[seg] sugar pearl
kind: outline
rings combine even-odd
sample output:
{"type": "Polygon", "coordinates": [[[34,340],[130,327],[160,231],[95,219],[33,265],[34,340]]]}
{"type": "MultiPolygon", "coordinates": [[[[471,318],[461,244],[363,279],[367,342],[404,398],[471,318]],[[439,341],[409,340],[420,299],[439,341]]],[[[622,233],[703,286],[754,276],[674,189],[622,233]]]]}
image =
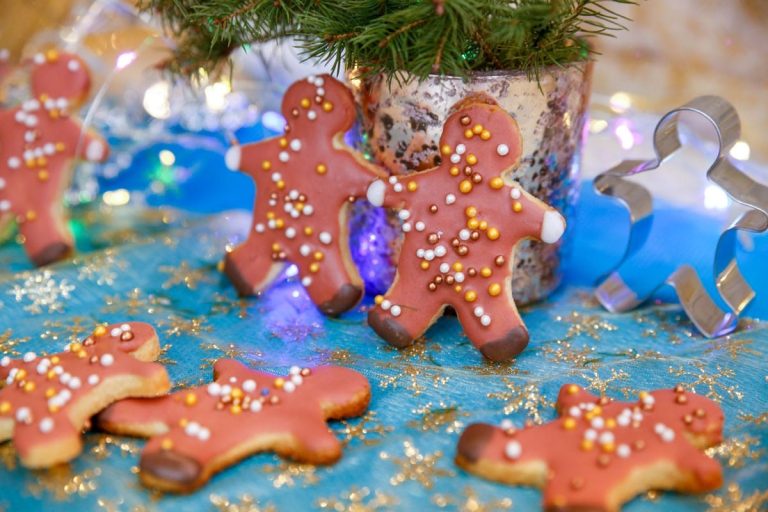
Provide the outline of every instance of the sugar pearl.
{"type": "Polygon", "coordinates": [[[509,458],[515,460],[521,456],[522,448],[519,442],[514,440],[507,443],[505,449],[505,455],[509,458]]]}
{"type": "Polygon", "coordinates": [[[616,452],[619,457],[623,458],[627,458],[631,454],[631,450],[629,446],[625,444],[620,444],[617,448],[616,452]]]}
{"type": "Polygon", "coordinates": [[[491,317],[488,315],[483,315],[480,319],[481,325],[486,326],[490,325],[491,321],[491,317]]]}
{"type": "Polygon", "coordinates": [[[88,377],[87,381],[89,385],[94,386],[98,384],[100,380],[99,376],[95,374],[93,374],[88,377]]]}
{"type": "Polygon", "coordinates": [[[288,393],[292,393],[296,388],[295,384],[291,381],[288,381],[283,384],[283,390],[288,393]]]}
{"type": "Polygon", "coordinates": [[[508,145],[504,144],[499,144],[497,147],[497,154],[501,156],[505,156],[509,153],[509,149],[508,145]]]}
{"type": "Polygon", "coordinates": [[[33,352],[26,352],[23,357],[23,361],[27,363],[31,362],[37,358],[37,355],[33,352]]]}
{"type": "Polygon", "coordinates": [[[42,433],[48,433],[52,431],[54,427],[54,423],[52,419],[50,418],[45,418],[39,423],[39,428],[42,433]]]}
{"type": "Polygon", "coordinates": [[[300,150],[302,146],[301,141],[297,139],[293,139],[290,143],[290,148],[294,151],[300,151],[300,150]]]}
{"type": "Polygon", "coordinates": [[[390,309],[390,313],[393,317],[397,317],[400,316],[401,312],[401,307],[397,305],[393,305],[390,309]]]}
{"type": "Polygon", "coordinates": [[[111,354],[104,354],[103,356],[102,354],[100,361],[101,365],[106,367],[111,366],[114,362],[114,356],[111,354]]]}

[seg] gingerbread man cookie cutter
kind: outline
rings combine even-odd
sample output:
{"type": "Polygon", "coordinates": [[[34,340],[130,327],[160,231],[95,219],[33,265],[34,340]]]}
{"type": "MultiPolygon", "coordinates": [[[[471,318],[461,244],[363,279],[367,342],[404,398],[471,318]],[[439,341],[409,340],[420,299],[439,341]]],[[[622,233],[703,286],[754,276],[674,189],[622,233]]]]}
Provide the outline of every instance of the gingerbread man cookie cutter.
{"type": "Polygon", "coordinates": [[[722,336],[735,330],[740,316],[752,301],[756,294],[740,270],[736,258],[737,236],[739,231],[758,233],[768,231],[768,187],[755,181],[733,165],[728,158],[729,151],[738,140],[741,132],[740,120],[734,107],[723,98],[715,96],[701,96],[665,114],[655,128],[653,139],[656,156],[649,160],[626,160],[595,178],[594,187],[599,194],[619,199],[628,209],[630,214],[630,238],[622,259],[599,283],[595,294],[600,303],[610,312],[624,312],[639,306],[645,299],[623,279],[619,271],[623,264],[641,249],[647,240],[653,223],[653,197],[646,188],[624,178],[657,169],[682,146],[678,125],[680,114],[686,112],[698,115],[711,125],[717,135],[718,153],[707,172],[707,179],[720,186],[734,201],[751,208],[736,219],[721,235],[717,244],[713,265],[716,288],[729,310],[723,310],[705,288],[698,274],[689,264],[681,265],[655,288],[668,284],[673,287],[687,315],[701,333],[708,337],[722,336]]]}

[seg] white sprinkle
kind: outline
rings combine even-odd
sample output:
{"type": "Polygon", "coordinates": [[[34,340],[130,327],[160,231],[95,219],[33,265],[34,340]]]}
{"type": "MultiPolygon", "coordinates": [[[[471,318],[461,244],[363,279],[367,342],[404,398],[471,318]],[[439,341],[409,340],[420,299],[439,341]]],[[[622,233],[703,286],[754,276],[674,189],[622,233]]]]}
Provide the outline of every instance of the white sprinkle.
{"type": "Polygon", "coordinates": [[[506,444],[505,450],[505,455],[509,458],[514,460],[518,459],[521,455],[522,449],[520,443],[517,441],[511,441],[506,444]]]}
{"type": "Polygon", "coordinates": [[[654,429],[655,433],[659,434],[659,435],[666,430],[666,426],[660,423],[656,423],[658,424],[655,424],[654,429]]]}
{"type": "Polygon", "coordinates": [[[423,258],[425,253],[425,250],[422,248],[420,248],[416,250],[416,256],[419,258],[423,258]]]}
{"type": "Polygon", "coordinates": [[[114,362],[114,356],[111,354],[104,354],[103,356],[102,354],[100,361],[102,366],[108,367],[112,365],[114,362]]]}
{"type": "Polygon", "coordinates": [[[486,326],[490,325],[491,321],[491,317],[490,316],[486,314],[487,315],[483,315],[480,320],[481,324],[481,325],[486,326]]]}
{"type": "Polygon", "coordinates": [[[407,220],[410,216],[410,211],[405,209],[398,211],[398,217],[402,220],[407,220]]]}
{"type": "Polygon", "coordinates": [[[38,121],[37,117],[33,115],[28,115],[25,120],[24,122],[27,127],[34,127],[37,125],[38,121]]]}
{"type": "Polygon", "coordinates": [[[186,425],[185,429],[185,433],[190,436],[193,437],[197,437],[197,435],[200,431],[200,425],[196,422],[190,422],[186,425]]]}
{"type": "Polygon", "coordinates": [[[402,192],[403,189],[403,185],[400,183],[395,183],[393,186],[393,190],[396,192],[402,192]]]}
{"type": "Polygon", "coordinates": [[[317,114],[314,110],[310,110],[307,114],[308,119],[312,121],[316,120],[317,116],[317,114]]]}
{"type": "Polygon", "coordinates": [[[257,223],[255,226],[255,231],[259,233],[263,233],[265,231],[265,227],[263,223],[257,223]]]}
{"type": "Polygon", "coordinates": [[[16,417],[16,421],[23,423],[27,423],[31,421],[31,410],[27,407],[22,407],[17,410],[16,417]]]}
{"type": "Polygon", "coordinates": [[[198,433],[198,439],[203,442],[207,441],[210,437],[210,430],[206,428],[201,428],[199,432],[198,433]]]}
{"type": "Polygon", "coordinates": [[[597,439],[598,435],[596,431],[592,429],[587,429],[584,433],[584,439],[591,441],[595,441],[597,439]]]}
{"type": "Polygon", "coordinates": [[[10,358],[7,356],[5,356],[0,359],[0,367],[7,367],[10,363],[10,358]]]}
{"type": "Polygon", "coordinates": [[[285,230],[285,235],[288,239],[292,239],[296,236],[296,232],[295,228],[291,227],[290,227],[285,230]]]}
{"type": "Polygon", "coordinates": [[[300,375],[301,371],[301,368],[295,365],[289,369],[289,374],[292,375],[300,375]]]}
{"type": "Polygon", "coordinates": [[[643,397],[642,402],[646,405],[653,405],[655,402],[655,400],[653,396],[649,394],[643,397]]]}
{"type": "Polygon", "coordinates": [[[497,154],[501,156],[505,156],[510,153],[509,152],[509,147],[505,144],[499,144],[497,147],[497,154]]]}
{"type": "Polygon", "coordinates": [[[49,366],[44,364],[42,362],[38,364],[36,369],[37,373],[41,375],[46,374],[49,368],[49,366]]]}
{"type": "Polygon", "coordinates": [[[610,444],[614,442],[615,438],[612,432],[607,431],[600,433],[599,439],[599,443],[602,445],[610,444]]]}
{"type": "Polygon", "coordinates": [[[80,388],[82,384],[80,379],[76,377],[73,377],[68,384],[69,388],[73,390],[76,390],[80,388]]]}
{"type": "Polygon", "coordinates": [[[46,60],[44,55],[42,53],[38,53],[34,55],[33,59],[34,63],[39,65],[44,64],[46,60]]]}
{"type": "Polygon", "coordinates": [[[306,204],[302,211],[304,215],[308,216],[312,215],[314,210],[312,205],[308,204],[306,204]]]}
{"type": "Polygon", "coordinates": [[[231,395],[232,389],[231,385],[225,384],[222,386],[221,387],[221,394],[222,396],[226,396],[231,395]]]}
{"type": "Polygon", "coordinates": [[[34,141],[36,137],[36,135],[34,131],[26,131],[24,137],[25,142],[30,143],[34,141]]]}
{"type": "Polygon", "coordinates": [[[600,429],[604,428],[604,419],[601,417],[596,417],[592,419],[591,423],[592,427],[596,429],[600,429]]]}
{"type": "Polygon", "coordinates": [[[500,422],[500,428],[504,430],[508,430],[514,428],[514,424],[510,419],[506,418],[500,422]]]}
{"type": "Polygon", "coordinates": [[[462,273],[464,272],[456,272],[454,276],[455,282],[460,283],[464,282],[465,278],[465,275],[462,273]]]}
{"type": "Polygon", "coordinates": [[[581,410],[580,408],[576,406],[572,406],[569,410],[569,415],[577,418],[581,416],[581,410]]]}
{"type": "Polygon", "coordinates": [[[479,318],[483,316],[484,312],[484,309],[480,306],[476,306],[473,311],[474,315],[479,318]]]}
{"type": "Polygon", "coordinates": [[[94,386],[98,384],[100,380],[99,376],[95,374],[91,374],[87,379],[88,384],[92,386],[94,386]]]}
{"type": "Polygon", "coordinates": [[[406,233],[411,231],[412,230],[412,226],[411,223],[407,222],[405,222],[402,226],[402,231],[406,232],[406,233]]]}
{"type": "Polygon", "coordinates": [[[68,99],[64,98],[58,98],[56,101],[56,105],[58,109],[62,110],[66,109],[69,105],[68,99]]]}
{"type": "Polygon", "coordinates": [[[396,176],[390,176],[388,179],[389,183],[395,185],[398,181],[396,176]]]}
{"type": "Polygon", "coordinates": [[[277,182],[281,180],[282,178],[281,174],[277,172],[276,172],[271,175],[271,178],[273,182],[277,182]]]}
{"type": "Polygon", "coordinates": [[[126,332],[131,331],[131,327],[129,324],[125,323],[121,325],[120,328],[123,332],[126,332]]]}
{"type": "Polygon", "coordinates": [[[296,388],[295,384],[291,381],[288,381],[283,384],[283,388],[282,388],[285,392],[290,393],[294,392],[296,388]]]}
{"type": "Polygon", "coordinates": [[[290,158],[290,157],[289,153],[285,151],[281,151],[279,154],[278,159],[282,162],[288,162],[290,158]]]}
{"type": "MultiPolygon", "coordinates": [[[[320,87],[316,90],[316,94],[321,97],[325,95],[325,89],[321,87],[320,87]]],[[[318,85],[320,85],[319,83],[318,85]]]]}
{"type": "Polygon", "coordinates": [[[630,447],[628,445],[624,444],[620,444],[617,448],[616,452],[618,457],[624,458],[628,458],[631,453],[630,447]]]}
{"type": "Polygon", "coordinates": [[[382,310],[386,311],[389,310],[392,305],[392,303],[388,300],[384,299],[386,300],[383,300],[380,306],[381,306],[382,310]]]}
{"type": "Polygon", "coordinates": [[[301,255],[305,257],[309,255],[311,252],[311,248],[308,244],[303,244],[299,247],[299,251],[301,255]]]}
{"type": "Polygon", "coordinates": [[[624,427],[628,426],[631,420],[631,416],[624,415],[622,414],[617,417],[616,421],[618,425],[624,427]]]}
{"type": "Polygon", "coordinates": [[[312,283],[312,278],[308,276],[306,277],[304,277],[301,282],[304,287],[309,287],[312,283]]]}
{"type": "Polygon", "coordinates": [[[424,231],[426,227],[425,223],[421,221],[417,221],[415,225],[415,229],[420,232],[424,231]]]}
{"type": "Polygon", "coordinates": [[[456,198],[454,194],[447,194],[445,198],[445,202],[448,206],[449,205],[453,204],[456,200],[456,198]]]}
{"type": "Polygon", "coordinates": [[[433,250],[426,250],[424,254],[424,259],[427,261],[431,261],[434,259],[435,255],[435,254],[433,250]]]}
{"type": "Polygon", "coordinates": [[[20,159],[17,157],[10,157],[8,160],[8,166],[13,169],[15,169],[19,167],[21,163],[20,159]]]}
{"type": "Polygon", "coordinates": [[[64,372],[64,370],[62,366],[58,365],[54,367],[53,370],[56,375],[62,375],[64,372]]]}
{"type": "Polygon", "coordinates": [[[467,229],[461,229],[459,233],[459,237],[460,239],[465,241],[469,239],[470,237],[470,231],[467,229]]]}
{"type": "Polygon", "coordinates": [[[449,272],[450,268],[450,266],[449,264],[444,262],[439,267],[440,272],[445,273],[449,272]]]}
{"type": "Polygon", "coordinates": [[[669,443],[670,442],[674,441],[675,437],[675,432],[671,429],[666,429],[661,435],[662,440],[669,443]]]}
{"type": "Polygon", "coordinates": [[[293,139],[290,143],[290,147],[292,150],[297,152],[301,150],[302,145],[300,140],[296,139],[293,139]]]}
{"type": "Polygon", "coordinates": [[[68,62],[67,67],[69,71],[74,72],[80,69],[80,65],[78,61],[74,59],[73,59],[68,62]]]}
{"type": "Polygon", "coordinates": [[[300,375],[294,375],[291,377],[291,381],[297,386],[302,384],[303,382],[303,377],[300,375]]]}
{"type": "Polygon", "coordinates": [[[298,267],[295,265],[290,265],[286,270],[286,276],[290,278],[295,276],[299,274],[298,267]]]}
{"type": "Polygon", "coordinates": [[[459,163],[461,159],[460,155],[453,153],[450,157],[450,161],[455,164],[459,163]]]}
{"type": "Polygon", "coordinates": [[[45,418],[39,423],[39,428],[42,433],[48,433],[52,431],[54,427],[54,423],[52,419],[50,418],[45,418]]]}
{"type": "Polygon", "coordinates": [[[390,313],[393,317],[397,317],[400,316],[401,312],[401,307],[397,305],[393,305],[390,309],[390,313]]]}
{"type": "Polygon", "coordinates": [[[110,335],[113,337],[118,337],[122,334],[122,330],[118,327],[116,327],[112,329],[111,328],[110,335]]]}
{"type": "Polygon", "coordinates": [[[27,363],[31,362],[37,358],[37,355],[33,352],[26,352],[23,357],[23,361],[27,363]]]}
{"type": "Polygon", "coordinates": [[[318,237],[321,243],[327,245],[331,244],[332,240],[332,237],[330,233],[324,231],[320,233],[318,237]]]}
{"type": "Polygon", "coordinates": [[[460,155],[462,155],[464,154],[466,150],[466,146],[463,144],[458,144],[456,147],[456,153],[460,155]]]}
{"type": "Polygon", "coordinates": [[[67,373],[63,373],[60,377],[59,380],[62,384],[67,385],[70,381],[72,378],[71,374],[67,373]]]}
{"type": "Polygon", "coordinates": [[[256,413],[254,412],[258,412],[262,410],[262,405],[260,401],[258,400],[252,400],[250,406],[250,411],[256,413]]]}

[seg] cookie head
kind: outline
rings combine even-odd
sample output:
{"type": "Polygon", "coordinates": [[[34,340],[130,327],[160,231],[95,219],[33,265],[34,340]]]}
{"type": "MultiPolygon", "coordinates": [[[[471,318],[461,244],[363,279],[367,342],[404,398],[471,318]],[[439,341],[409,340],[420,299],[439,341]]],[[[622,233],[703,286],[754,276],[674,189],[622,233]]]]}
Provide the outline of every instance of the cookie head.
{"type": "Polygon", "coordinates": [[[95,342],[96,344],[115,346],[117,350],[133,355],[137,359],[143,361],[154,361],[157,357],[157,333],[151,325],[143,322],[130,322],[97,327],[85,343],[95,342]]]}
{"type": "Polygon", "coordinates": [[[443,160],[451,175],[460,180],[468,180],[473,186],[489,181],[517,167],[522,153],[522,138],[516,121],[498,106],[485,103],[462,103],[462,107],[447,119],[440,142],[440,149],[443,160]]]}
{"type": "Polygon", "coordinates": [[[317,76],[311,76],[303,80],[298,81],[291,85],[283,98],[282,111],[287,123],[286,132],[298,130],[312,130],[308,135],[319,132],[332,133],[345,132],[350,129],[355,119],[355,104],[351,91],[343,84],[329,75],[324,74],[317,76]]]}
{"type": "Polygon", "coordinates": [[[57,108],[77,107],[84,101],[90,90],[90,73],[84,61],[74,54],[60,52],[54,48],[35,54],[31,60],[31,87],[34,97],[61,103],[57,108]]]}

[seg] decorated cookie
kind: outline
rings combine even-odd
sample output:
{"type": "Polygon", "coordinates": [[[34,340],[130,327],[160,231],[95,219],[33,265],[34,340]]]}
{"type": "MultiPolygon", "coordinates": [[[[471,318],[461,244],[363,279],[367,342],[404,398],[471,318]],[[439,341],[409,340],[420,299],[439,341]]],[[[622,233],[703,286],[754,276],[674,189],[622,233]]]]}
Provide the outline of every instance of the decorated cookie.
{"type": "Polygon", "coordinates": [[[251,230],[247,241],[226,256],[224,270],[241,295],[251,295],[260,291],[274,278],[288,261],[296,265],[299,277],[313,301],[326,314],[335,316],[354,307],[363,294],[362,282],[350,257],[347,227],[349,202],[364,195],[368,184],[384,174],[343,142],[343,136],[355,122],[355,104],[351,92],[340,82],[326,74],[295,82],[284,95],[282,111],[287,121],[284,135],[261,142],[231,147],[225,157],[229,168],[238,169],[252,176],[256,183],[257,193],[251,230]]]}
{"type": "Polygon", "coordinates": [[[468,337],[484,356],[495,361],[508,360],[524,349],[528,342],[528,333],[517,311],[511,292],[513,252],[518,241],[530,238],[552,243],[561,238],[566,222],[558,212],[527,193],[518,185],[505,179],[505,175],[519,164],[521,152],[521,136],[515,120],[495,104],[469,101],[460,105],[446,121],[440,143],[443,162],[435,168],[405,177],[390,177],[388,181],[374,181],[369,188],[366,195],[372,204],[397,207],[405,236],[393,285],[385,295],[376,298],[376,305],[369,313],[368,322],[379,335],[392,345],[402,347],[409,345],[426,331],[448,305],[454,308],[468,337]]]}
{"type": "Polygon", "coordinates": [[[7,357],[0,358],[0,378],[5,379],[5,387],[0,390],[0,441],[11,439],[23,465],[30,468],[48,467],[71,460],[82,451],[81,433],[93,415],[115,401],[123,398],[155,396],[167,392],[170,386],[164,366],[152,362],[159,356],[160,350],[157,336],[151,325],[135,322],[98,328],[82,342],[70,344],[65,352],[46,356],[39,356],[31,352],[25,354],[21,360],[13,360],[7,357]]]}
{"type": "Polygon", "coordinates": [[[529,485],[543,488],[543,509],[551,510],[615,511],[636,495],[652,489],[691,492],[711,491],[722,484],[722,471],[718,462],[702,453],[704,449],[722,442],[723,412],[716,403],[704,397],[685,391],[680,385],[673,389],[640,393],[637,403],[620,402],[594,396],[576,385],[563,385],[557,403],[560,418],[547,424],[527,427],[519,430],[505,424],[500,428],[485,424],[471,424],[460,437],[456,462],[468,471],[488,479],[510,484],[529,485]]]}
{"type": "Polygon", "coordinates": [[[292,367],[288,375],[280,377],[252,370],[233,360],[219,360],[214,367],[215,383],[179,392],[162,398],[122,401],[112,406],[99,416],[99,427],[118,434],[151,437],[141,455],[140,476],[144,485],[170,492],[189,492],[206,483],[213,474],[254,453],[269,451],[302,463],[327,464],[337,461],[341,455],[341,444],[327,427],[326,420],[347,418],[361,415],[367,408],[370,398],[370,385],[360,373],[340,367],[328,366],[311,369],[292,367]]]}
{"type": "Polygon", "coordinates": [[[65,214],[62,203],[62,194],[70,182],[73,159],[80,158],[92,161],[104,161],[109,150],[104,139],[90,132],[84,132],[80,124],[70,113],[80,105],[89,91],[90,79],[85,63],[75,55],[50,50],[35,55],[32,61],[31,88],[32,98],[15,108],[0,111],[0,234],[4,231],[3,226],[15,220],[19,226],[26,250],[33,263],[40,266],[65,258],[72,251],[73,241],[65,223],[65,214]]]}

